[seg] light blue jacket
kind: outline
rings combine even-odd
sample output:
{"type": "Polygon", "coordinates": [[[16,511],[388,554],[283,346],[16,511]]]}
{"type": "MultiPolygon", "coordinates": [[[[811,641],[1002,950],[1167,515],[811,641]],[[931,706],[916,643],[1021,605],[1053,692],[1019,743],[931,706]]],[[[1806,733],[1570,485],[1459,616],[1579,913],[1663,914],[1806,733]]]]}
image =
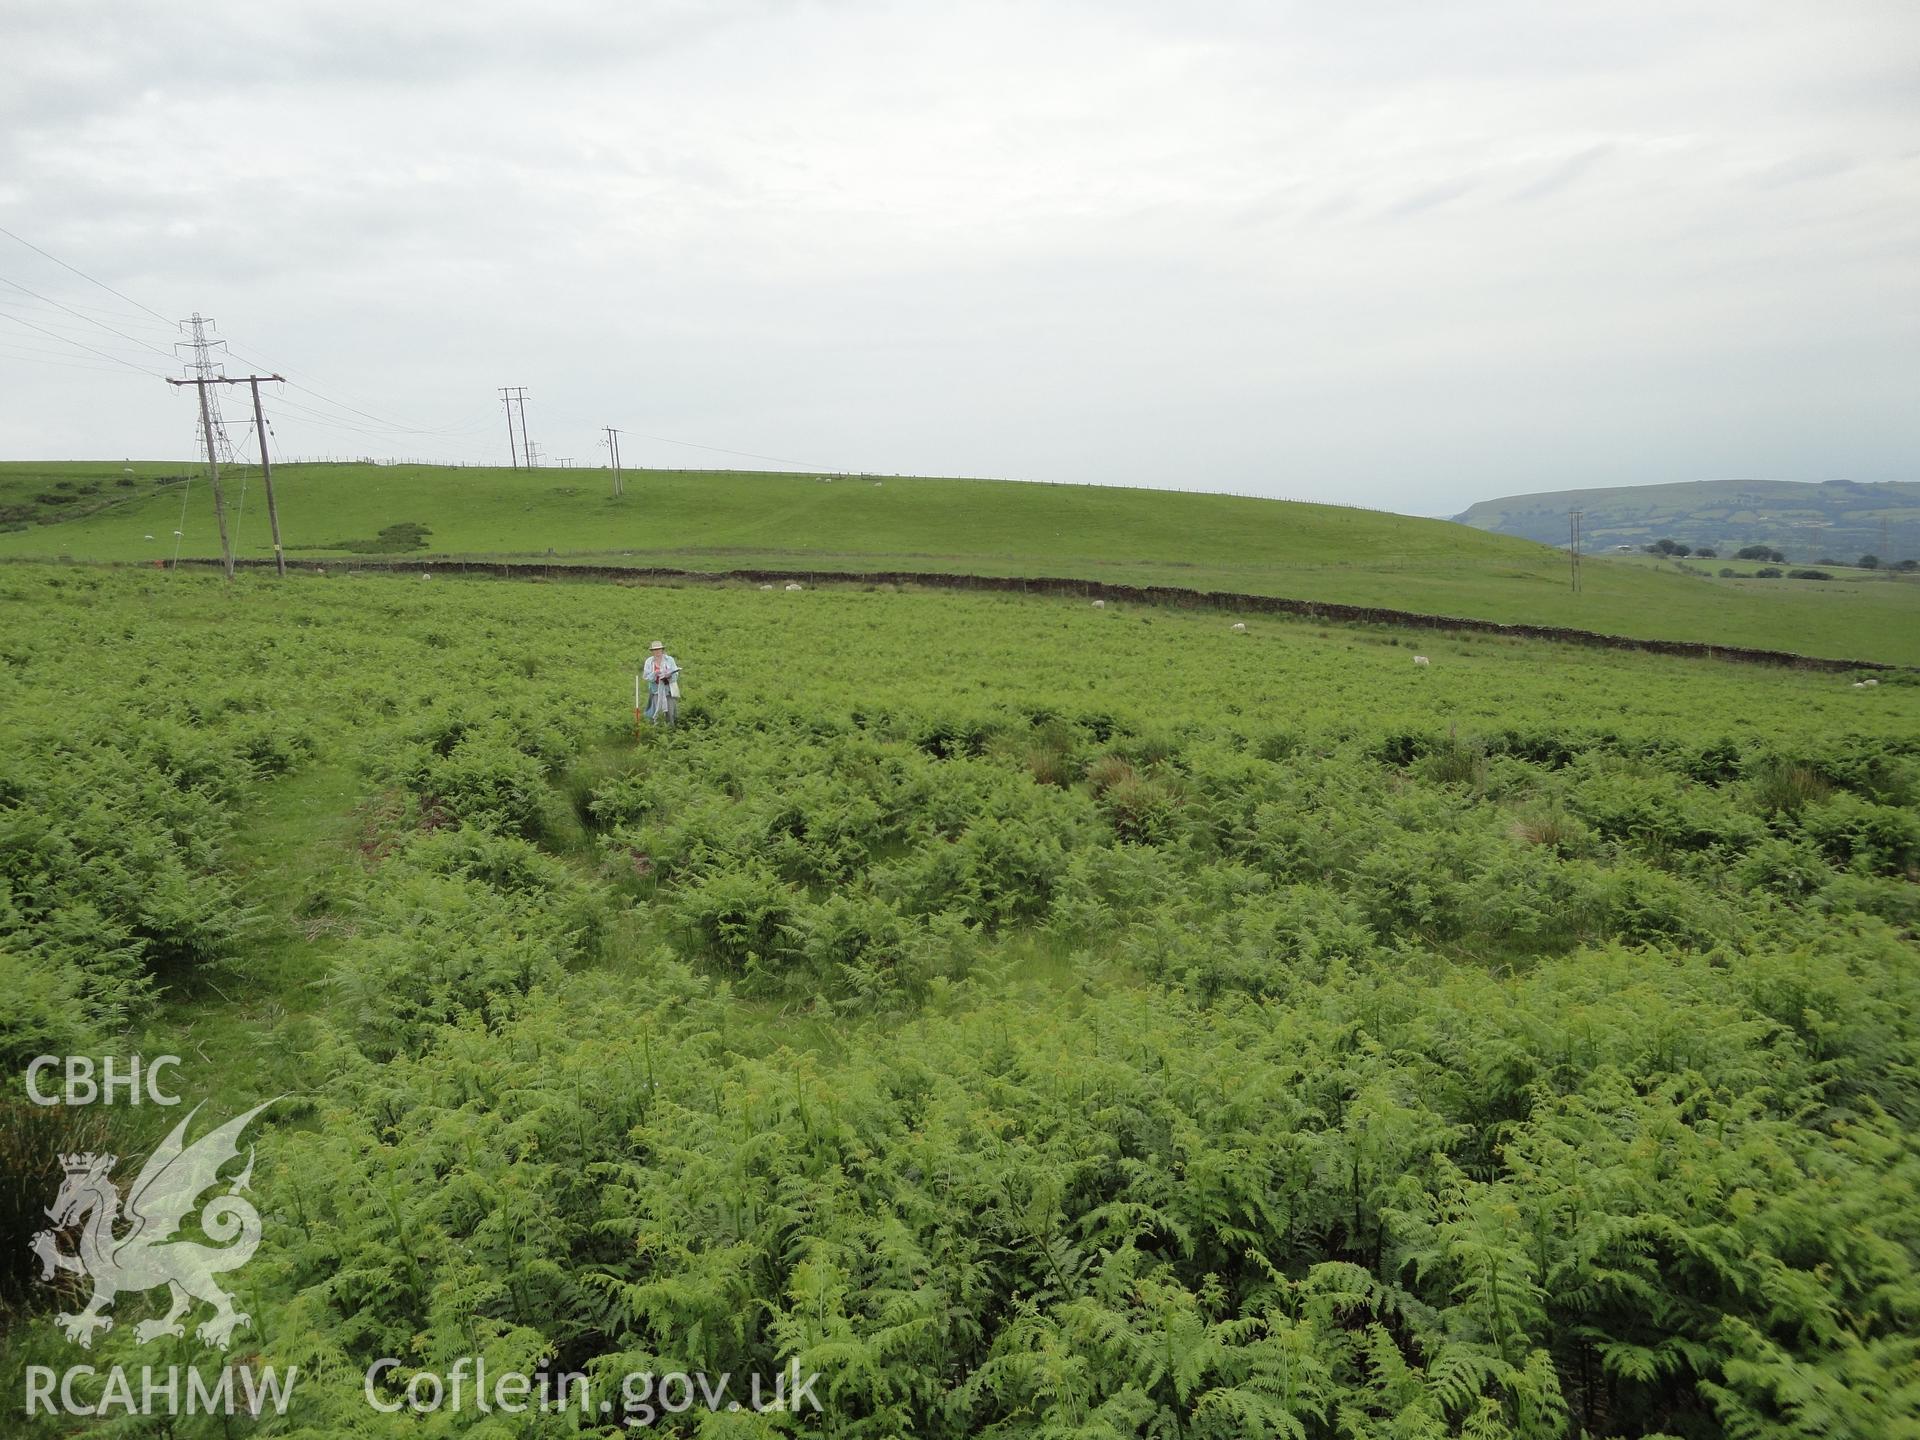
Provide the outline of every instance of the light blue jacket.
{"type": "Polygon", "coordinates": [[[657,659],[650,654],[643,663],[642,674],[650,694],[664,693],[668,684],[678,673],[680,668],[676,660],[669,654],[663,652],[657,659]]]}

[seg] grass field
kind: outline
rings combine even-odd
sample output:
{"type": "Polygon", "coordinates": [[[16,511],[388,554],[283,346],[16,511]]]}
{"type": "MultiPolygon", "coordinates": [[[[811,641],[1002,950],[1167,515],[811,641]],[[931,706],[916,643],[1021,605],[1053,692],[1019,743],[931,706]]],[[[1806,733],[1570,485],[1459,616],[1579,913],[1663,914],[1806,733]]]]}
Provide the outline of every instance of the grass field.
{"type": "MultiPolygon", "coordinates": [[[[1599,557],[1586,562],[1582,594],[1568,592],[1565,556],[1550,548],[1449,523],[1347,508],[1162,491],[901,477],[801,477],[748,472],[629,472],[625,498],[610,498],[606,471],[541,471],[318,465],[276,471],[285,538],[294,556],[321,557],[378,551],[381,531],[400,524],[427,527],[419,555],[529,557],[719,569],[738,567],[913,570],[1062,576],[1290,596],[1295,598],[1910,664],[1920,663],[1920,580],[1884,578],[1855,585],[1723,580],[1599,557]]],[[[0,496],[44,494],[57,482],[103,487],[85,503],[110,505],[78,518],[0,533],[0,556],[141,561],[172,555],[177,528],[187,557],[219,554],[207,485],[154,485],[180,466],[136,466],[138,485],[121,487],[122,466],[40,466],[0,464],[0,496]]],[[[228,480],[238,554],[271,556],[259,483],[242,472],[228,480]]]]}
{"type": "MultiPolygon", "coordinates": [[[[264,1235],[234,1290],[249,1318],[227,1359],[302,1374],[291,1408],[258,1432],[307,1437],[466,1432],[480,1417],[377,1412],[405,1379],[481,1354],[492,1371],[580,1370],[613,1406],[577,1428],[619,1434],[625,1374],[819,1372],[821,1412],[652,1417],[669,1433],[769,1436],[1305,1436],[1894,1435],[1913,1417],[1920,1350],[1920,686],[1497,639],[1403,634],[1112,604],[916,592],[243,575],[17,566],[0,571],[0,967],[4,1064],[42,1053],[181,1054],[176,1089],[226,1116],[276,1094],[251,1177],[264,1235]],[[633,733],[630,676],[655,635],[686,667],[680,729],[633,733]],[[403,1367],[368,1390],[366,1366],[387,1355],[403,1367]]],[[[161,1298],[129,1291],[85,1351],[52,1323],[85,1296],[39,1285],[29,1249],[68,1150],[142,1154],[172,1114],[35,1110],[0,1102],[0,1386],[16,1404],[28,1365],[218,1365],[222,1352],[192,1336],[137,1340],[161,1298]]],[[[575,1433],[575,1416],[493,1417],[482,1434],[575,1433]]],[[[167,1433],[225,1436],[222,1420],[193,1417],[167,1433]]]]}

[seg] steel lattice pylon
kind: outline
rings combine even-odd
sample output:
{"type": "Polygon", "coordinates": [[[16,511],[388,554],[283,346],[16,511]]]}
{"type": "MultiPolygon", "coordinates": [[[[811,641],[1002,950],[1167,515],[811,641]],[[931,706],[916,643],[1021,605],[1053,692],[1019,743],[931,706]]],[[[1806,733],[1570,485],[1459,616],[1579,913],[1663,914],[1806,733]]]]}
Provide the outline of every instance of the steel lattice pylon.
{"type": "MultiPolygon", "coordinates": [[[[209,379],[223,375],[223,365],[212,355],[216,347],[225,347],[225,341],[208,339],[207,333],[216,323],[196,312],[189,320],[180,322],[180,328],[192,336],[190,341],[177,343],[175,349],[186,348],[192,352],[186,363],[187,374],[192,378],[209,379]]],[[[207,403],[206,433],[196,435],[196,439],[204,441],[222,465],[236,464],[233,446],[225,427],[218,400],[219,386],[205,386],[204,391],[207,403]]]]}

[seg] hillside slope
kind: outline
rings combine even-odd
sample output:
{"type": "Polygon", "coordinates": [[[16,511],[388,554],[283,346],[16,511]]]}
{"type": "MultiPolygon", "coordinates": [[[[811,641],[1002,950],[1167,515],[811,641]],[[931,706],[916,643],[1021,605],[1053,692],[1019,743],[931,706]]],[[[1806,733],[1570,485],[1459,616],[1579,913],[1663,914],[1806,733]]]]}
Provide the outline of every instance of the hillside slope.
{"type": "MultiPolygon", "coordinates": [[[[1920,585],[1890,581],[1839,585],[1716,579],[1595,560],[1586,566],[1583,593],[1569,592],[1565,556],[1543,545],[1450,523],[1341,507],[1192,493],[953,479],[795,476],[754,472],[629,472],[624,498],[610,497],[605,471],[308,465],[275,471],[288,553],[315,558],[369,554],[526,557],[723,569],[741,566],[1067,576],[1253,593],[1858,658],[1920,663],[1920,585]]],[[[0,492],[107,478],[122,499],[78,518],[0,533],[0,556],[138,561],[173,555],[203,557],[219,554],[206,481],[171,481],[179,466],[135,467],[135,486],[120,486],[124,466],[31,466],[0,466],[0,492]]],[[[228,505],[237,554],[271,555],[257,471],[228,475],[228,505]]]]}
{"type": "Polygon", "coordinates": [[[1819,483],[1719,480],[1674,484],[1546,492],[1482,501],[1456,517],[1460,522],[1487,531],[1565,546],[1570,508],[1580,507],[1586,548],[1595,552],[1622,545],[1637,547],[1663,537],[1719,548],[1724,555],[1745,545],[1765,544],[1784,551],[1792,562],[1805,565],[1827,557],[1848,564],[1868,553],[1885,560],[1920,557],[1920,482],[1862,484],[1841,480],[1819,483]]]}

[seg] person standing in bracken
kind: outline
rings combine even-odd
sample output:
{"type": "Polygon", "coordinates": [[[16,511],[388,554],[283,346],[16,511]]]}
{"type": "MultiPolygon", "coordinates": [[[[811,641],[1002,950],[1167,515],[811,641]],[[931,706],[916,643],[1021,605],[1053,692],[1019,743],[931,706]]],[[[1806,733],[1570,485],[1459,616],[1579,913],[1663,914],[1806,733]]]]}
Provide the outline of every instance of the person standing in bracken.
{"type": "Polygon", "coordinates": [[[671,729],[677,724],[677,708],[680,695],[678,676],[680,668],[676,660],[666,652],[663,642],[655,640],[650,647],[648,657],[643,666],[642,676],[646,683],[648,697],[644,714],[649,723],[657,723],[663,716],[671,729]]]}

